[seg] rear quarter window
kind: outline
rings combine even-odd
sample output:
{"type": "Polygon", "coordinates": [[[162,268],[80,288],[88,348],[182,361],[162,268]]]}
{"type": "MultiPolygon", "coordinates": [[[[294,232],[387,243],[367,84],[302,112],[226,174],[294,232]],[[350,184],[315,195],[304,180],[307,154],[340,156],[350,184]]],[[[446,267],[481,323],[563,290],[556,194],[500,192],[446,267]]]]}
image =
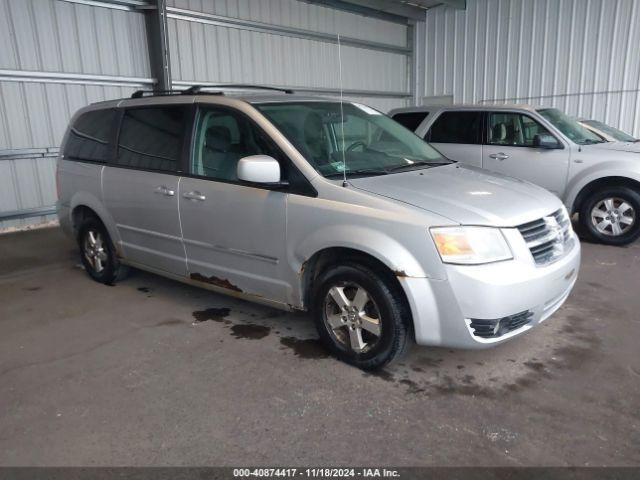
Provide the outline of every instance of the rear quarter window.
{"type": "Polygon", "coordinates": [[[392,118],[399,123],[411,131],[415,131],[422,122],[429,114],[429,112],[406,112],[394,114],[392,118]]]}
{"type": "Polygon", "coordinates": [[[63,155],[70,160],[75,160],[95,162],[106,162],[110,159],[111,151],[111,140],[113,137],[115,127],[116,111],[113,109],[98,110],[85,113],[78,117],[71,127],[69,133],[66,143],[64,147],[63,155]]]}

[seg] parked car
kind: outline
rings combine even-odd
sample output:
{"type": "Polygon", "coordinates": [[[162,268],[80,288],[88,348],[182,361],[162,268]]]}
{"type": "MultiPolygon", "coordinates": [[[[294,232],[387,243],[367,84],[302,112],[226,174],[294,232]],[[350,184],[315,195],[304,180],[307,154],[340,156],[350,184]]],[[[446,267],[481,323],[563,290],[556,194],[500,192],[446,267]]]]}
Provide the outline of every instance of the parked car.
{"type": "Polygon", "coordinates": [[[404,108],[391,111],[391,116],[431,144],[446,157],[460,162],[529,181],[547,189],[561,198],[571,215],[577,212],[584,231],[593,238],[605,244],[625,245],[640,237],[640,150],[636,144],[608,143],[557,109],[522,105],[483,105],[404,108]]]}
{"type": "Polygon", "coordinates": [[[640,140],[625,132],[597,120],[589,119],[579,119],[578,122],[583,126],[600,137],[604,140],[610,142],[616,142],[635,143],[640,142],[640,140]]]}
{"type": "Polygon", "coordinates": [[[58,164],[59,216],[62,229],[77,239],[86,271],[94,280],[108,284],[117,280],[132,266],[205,288],[284,309],[312,311],[320,337],[336,356],[364,369],[378,368],[399,356],[414,337],[418,344],[480,349],[499,344],[539,325],[562,305],[577,279],[581,250],[561,201],[540,187],[447,160],[411,132],[378,111],[364,105],[282,93],[233,95],[207,94],[194,88],[182,94],[151,95],[136,93],[133,98],[93,104],[80,110],[73,118],[64,139],[58,164]]]}

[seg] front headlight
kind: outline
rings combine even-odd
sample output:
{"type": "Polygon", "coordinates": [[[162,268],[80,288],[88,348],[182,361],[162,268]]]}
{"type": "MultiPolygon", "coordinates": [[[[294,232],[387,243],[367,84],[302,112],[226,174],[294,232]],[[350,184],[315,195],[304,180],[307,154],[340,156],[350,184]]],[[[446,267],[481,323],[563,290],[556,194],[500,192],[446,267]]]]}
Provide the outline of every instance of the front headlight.
{"type": "Polygon", "coordinates": [[[500,229],[491,227],[462,226],[460,227],[441,227],[429,229],[443,263],[474,265],[513,259],[513,255],[500,229]]]}

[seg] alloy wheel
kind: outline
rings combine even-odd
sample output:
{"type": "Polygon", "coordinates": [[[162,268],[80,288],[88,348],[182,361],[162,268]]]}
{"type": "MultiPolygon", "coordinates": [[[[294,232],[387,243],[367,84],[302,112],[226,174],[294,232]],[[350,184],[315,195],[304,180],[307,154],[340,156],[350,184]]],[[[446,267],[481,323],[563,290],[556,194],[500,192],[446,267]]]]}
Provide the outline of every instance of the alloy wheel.
{"type": "Polygon", "coordinates": [[[328,291],[324,301],[324,320],[332,337],[344,347],[358,353],[363,353],[368,351],[380,341],[382,333],[382,325],[380,311],[368,292],[356,283],[347,282],[339,285],[332,286],[328,291]]]}
{"type": "Polygon", "coordinates": [[[91,229],[86,232],[83,244],[83,253],[89,264],[96,273],[99,273],[103,271],[108,260],[108,256],[105,247],[105,243],[101,233],[95,230],[91,229]]]}
{"type": "Polygon", "coordinates": [[[594,227],[599,233],[608,236],[619,236],[624,234],[633,226],[636,221],[636,213],[634,208],[629,202],[617,197],[602,199],[591,209],[591,220],[594,227]]]}

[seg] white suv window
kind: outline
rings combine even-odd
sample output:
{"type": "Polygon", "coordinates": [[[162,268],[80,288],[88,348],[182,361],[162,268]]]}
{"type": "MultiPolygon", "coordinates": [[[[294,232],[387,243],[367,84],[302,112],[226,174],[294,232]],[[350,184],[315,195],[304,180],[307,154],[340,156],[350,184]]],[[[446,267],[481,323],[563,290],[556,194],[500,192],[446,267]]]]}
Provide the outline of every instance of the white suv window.
{"type": "Polygon", "coordinates": [[[432,143],[474,144],[481,144],[481,136],[482,112],[476,111],[449,111],[441,114],[436,120],[425,137],[426,141],[432,143]]]}
{"type": "Polygon", "coordinates": [[[422,122],[430,113],[425,111],[421,111],[419,112],[403,112],[395,114],[392,118],[399,123],[404,126],[411,131],[415,131],[422,122]]]}
{"type": "Polygon", "coordinates": [[[507,112],[494,112],[489,115],[488,132],[488,144],[495,145],[534,147],[534,137],[537,135],[552,135],[545,127],[529,116],[524,114],[507,112]]]}

